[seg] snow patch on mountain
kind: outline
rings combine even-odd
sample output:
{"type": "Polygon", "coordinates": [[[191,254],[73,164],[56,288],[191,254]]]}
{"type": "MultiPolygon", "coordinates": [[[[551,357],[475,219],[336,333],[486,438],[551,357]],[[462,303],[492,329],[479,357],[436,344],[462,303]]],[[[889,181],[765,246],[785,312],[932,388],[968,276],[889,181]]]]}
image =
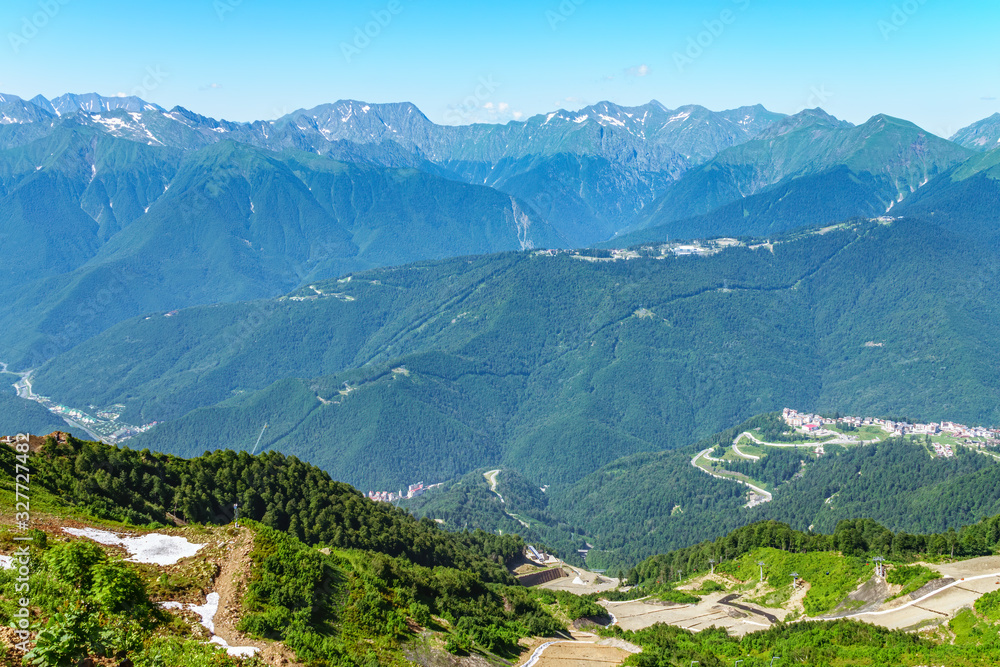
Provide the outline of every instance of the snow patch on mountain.
{"type": "Polygon", "coordinates": [[[182,537],[153,533],[137,536],[124,536],[108,531],[88,527],[81,529],[64,527],[63,531],[78,537],[85,537],[104,545],[124,547],[130,554],[128,561],[166,566],[175,564],[184,558],[194,556],[206,544],[195,544],[182,537]]]}

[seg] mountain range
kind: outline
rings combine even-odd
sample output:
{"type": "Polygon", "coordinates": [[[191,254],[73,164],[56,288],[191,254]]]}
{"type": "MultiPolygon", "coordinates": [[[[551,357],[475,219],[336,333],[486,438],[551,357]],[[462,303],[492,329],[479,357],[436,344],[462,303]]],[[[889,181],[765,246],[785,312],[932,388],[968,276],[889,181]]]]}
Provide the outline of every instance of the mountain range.
{"type": "MultiPolygon", "coordinates": [[[[412,105],[345,101],[244,124],[135,98],[68,95],[51,100],[0,95],[0,432],[74,431],[29,440],[38,524],[191,535],[204,553],[166,570],[107,559],[92,543],[34,530],[32,587],[45,625],[35,650],[196,663],[204,632],[142,640],[103,628],[167,600],[173,610],[218,600],[223,641],[239,639],[314,664],[458,664],[444,652],[519,661],[525,640],[619,617],[629,608],[563,592],[517,588],[512,570],[533,572],[525,540],[571,564],[628,576],[637,589],[604,591],[615,602],[632,601],[640,617],[695,603],[698,622],[742,592],[813,616],[884,602],[896,590],[919,597],[938,572],[901,564],[994,555],[1000,527],[1000,448],[996,439],[962,443],[950,435],[894,437],[877,426],[840,423],[840,414],[1000,425],[1000,115],[974,124],[946,140],[902,119],[878,115],[856,126],[813,108],[787,117],[756,106],[720,111],[601,103],[500,125],[437,126],[412,105]],[[837,416],[810,440],[791,431],[779,411],[785,407],[837,416]],[[890,555],[894,589],[872,579],[864,555],[890,555]],[[70,553],[84,554],[94,586],[63,571],[70,553]],[[115,575],[133,602],[110,600],[99,578],[115,575]]],[[[806,636],[833,659],[826,632],[856,661],[884,647],[870,626],[843,620],[779,625],[745,641],[761,664],[779,652],[805,659],[806,636]]],[[[938,629],[944,643],[897,633],[891,664],[938,664],[990,644],[995,592],[938,629]]],[[[720,630],[697,635],[661,624],[638,633],[607,631],[644,648],[636,662],[723,664],[720,630]]],[[[19,483],[10,472],[0,483],[12,504],[19,483]]],[[[727,662],[747,655],[731,641],[727,662]]],[[[13,472],[15,450],[0,448],[13,472]]]]}
{"type": "Polygon", "coordinates": [[[276,297],[313,282],[379,266],[534,248],[573,248],[603,243],[605,247],[709,236],[769,235],[796,228],[900,211],[912,202],[966,208],[964,189],[977,188],[976,202],[992,196],[989,147],[1000,135],[995,118],[982,121],[944,141],[905,121],[879,115],[857,128],[816,109],[785,117],[756,105],[718,113],[694,105],[671,110],[656,102],[629,108],[605,102],[576,111],[561,110],[502,125],[439,126],[412,105],[344,101],[293,112],[275,120],[241,123],[211,119],[179,107],[168,110],[135,97],[105,97],[93,94],[27,99],[0,94],[0,251],[8,263],[30,258],[30,268],[0,276],[0,356],[15,369],[30,369],[121,321],[141,314],[206,304],[276,297]]]}
{"type": "MultiPolygon", "coordinates": [[[[74,96],[28,100],[0,95],[0,239],[9,270],[0,275],[0,361],[30,378],[35,396],[135,425],[160,423],[135,437],[130,446],[190,455],[219,447],[278,449],[318,464],[340,480],[374,489],[459,478],[484,466],[506,466],[534,484],[564,491],[617,460],[677,449],[763,412],[786,407],[998,423],[1000,341],[996,299],[1000,151],[986,151],[995,124],[989,118],[946,141],[906,121],[880,115],[857,127],[816,109],[785,117],[757,106],[717,113],[698,107],[596,105],[501,125],[439,126],[411,105],[340,102],[253,123],[219,121],[129,98],[74,96]]],[[[44,427],[46,415],[7,392],[1,398],[44,427]]]]}

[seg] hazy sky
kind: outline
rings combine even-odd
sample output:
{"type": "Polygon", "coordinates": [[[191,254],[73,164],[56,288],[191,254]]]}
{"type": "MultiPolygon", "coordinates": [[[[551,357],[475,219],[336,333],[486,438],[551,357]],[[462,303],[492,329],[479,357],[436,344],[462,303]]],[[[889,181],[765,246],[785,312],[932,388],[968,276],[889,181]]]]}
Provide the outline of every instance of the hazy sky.
{"type": "Polygon", "coordinates": [[[624,0],[525,0],[450,2],[430,0],[321,1],[269,0],[4,0],[0,9],[0,92],[53,97],[66,92],[133,93],[169,108],[177,104],[203,114],[235,120],[271,119],[295,109],[348,98],[374,102],[413,101],[435,122],[499,121],[607,100],[632,106],[655,99],[670,107],[696,103],[716,110],[758,103],[788,114],[815,105],[856,124],[879,112],[906,118],[942,136],[1000,110],[1000,57],[996,29],[1000,22],[1000,2],[961,0],[860,1],[722,0],[639,2],[624,0]]]}

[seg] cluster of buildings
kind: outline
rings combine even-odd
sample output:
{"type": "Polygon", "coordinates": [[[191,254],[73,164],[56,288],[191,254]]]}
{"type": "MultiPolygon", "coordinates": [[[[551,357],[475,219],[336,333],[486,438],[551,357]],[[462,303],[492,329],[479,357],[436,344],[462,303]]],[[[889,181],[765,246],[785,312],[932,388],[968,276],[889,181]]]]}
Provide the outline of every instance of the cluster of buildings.
{"type": "Polygon", "coordinates": [[[369,491],[366,496],[371,500],[377,502],[394,502],[398,500],[414,498],[421,495],[426,491],[431,488],[438,485],[425,486],[423,482],[419,482],[416,484],[410,485],[405,493],[401,490],[397,492],[385,491],[369,491]]]}
{"type": "Polygon", "coordinates": [[[97,420],[80,410],[59,404],[49,405],[49,410],[54,413],[61,416],[67,416],[81,423],[91,425],[97,423],[97,420]]]}
{"type": "MultiPolygon", "coordinates": [[[[836,419],[827,418],[786,408],[783,412],[783,418],[788,425],[806,432],[816,432],[824,426],[842,423],[858,428],[869,426],[876,426],[892,436],[917,435],[926,435],[930,436],[945,435],[964,440],[981,448],[1000,442],[1000,429],[995,428],[973,427],[949,421],[913,424],[886,419],[846,416],[836,419]]],[[[955,456],[951,445],[934,443],[934,447],[939,456],[948,457],[955,456]]]]}
{"type": "Polygon", "coordinates": [[[155,421],[150,423],[139,426],[125,425],[119,428],[105,439],[110,444],[114,444],[118,442],[124,441],[139,434],[144,433],[160,422],[155,421]]]}
{"type": "Polygon", "coordinates": [[[945,458],[949,458],[956,456],[950,444],[932,443],[932,445],[938,457],[945,458]]]}
{"type": "Polygon", "coordinates": [[[595,256],[590,253],[582,253],[578,250],[543,249],[535,251],[535,255],[544,256],[556,256],[560,254],[567,254],[586,260],[598,262],[619,261],[627,261],[643,257],[662,258],[669,256],[706,256],[718,253],[726,248],[743,245],[739,240],[731,238],[722,238],[707,240],[698,240],[679,243],[668,243],[641,247],[639,250],[631,249],[611,249],[606,251],[607,255],[595,256]]]}

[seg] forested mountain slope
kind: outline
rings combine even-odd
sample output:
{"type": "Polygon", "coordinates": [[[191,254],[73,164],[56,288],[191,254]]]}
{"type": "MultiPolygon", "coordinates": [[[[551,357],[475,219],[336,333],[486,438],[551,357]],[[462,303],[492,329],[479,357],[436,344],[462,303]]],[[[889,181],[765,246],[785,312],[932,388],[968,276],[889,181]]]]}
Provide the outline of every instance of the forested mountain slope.
{"type": "Polygon", "coordinates": [[[883,215],[944,171],[970,157],[970,150],[935,136],[906,121],[879,114],[858,127],[840,122],[820,110],[810,110],[780,121],[752,141],[725,150],[706,163],[690,171],[639,217],[638,228],[661,226],[666,232],[677,222],[673,237],[755,234],[778,231],[855,216],[883,215]],[[739,202],[755,195],[759,196],[742,207],[739,202]],[[716,217],[709,214],[730,205],[716,217]],[[852,194],[846,198],[837,195],[844,190],[852,194]],[[833,203],[833,210],[824,210],[829,200],[833,203]]]}
{"type": "Polygon", "coordinates": [[[0,281],[3,296],[0,315],[7,324],[0,337],[5,362],[25,370],[120,321],[147,312],[202,304],[278,296],[311,280],[338,276],[348,271],[436,258],[566,244],[557,234],[516,199],[487,187],[467,185],[412,169],[396,169],[344,162],[305,153],[277,154],[226,140],[183,155],[176,150],[112,138],[87,128],[61,131],[0,156],[0,234],[4,234],[3,255],[10,263],[29,256],[38,268],[6,272],[0,281]]]}
{"type": "Polygon", "coordinates": [[[786,238],[770,246],[733,248],[708,257],[590,261],[580,256],[521,253],[383,269],[314,285],[281,300],[200,308],[126,322],[51,362],[37,374],[37,391],[68,403],[123,404],[134,422],[170,419],[136,441],[164,451],[198,452],[218,446],[220,431],[249,448],[266,422],[270,425],[261,444],[308,458],[340,478],[368,488],[449,479],[486,465],[512,464],[540,484],[569,483],[624,455],[682,446],[756,414],[790,405],[865,414],[908,414],[973,422],[996,422],[999,318],[988,288],[998,272],[995,250],[925,219],[897,219],[890,224],[867,222],[786,238]],[[157,349],[156,356],[141,358],[138,349],[157,349]]]}
{"type": "Polygon", "coordinates": [[[33,631],[23,650],[13,650],[13,630],[0,638],[0,660],[17,665],[28,648],[27,662],[52,667],[99,662],[145,666],[179,665],[232,667],[262,665],[406,665],[419,654],[421,660],[450,660],[449,653],[489,659],[516,659],[523,651],[519,639],[564,631],[566,622],[601,610],[584,599],[564,606],[517,585],[506,564],[521,560],[524,543],[516,536],[444,532],[433,521],[420,521],[387,505],[374,503],[310,465],[273,452],[257,457],[229,452],[188,460],[81,441],[57,433],[14,446],[0,445],[0,497],[14,501],[14,463],[30,458],[33,478],[30,530],[12,525],[8,514],[0,528],[0,549],[8,563],[26,550],[32,566],[21,571],[6,566],[0,570],[0,614],[14,620],[19,600],[10,595],[17,576],[30,587],[33,631]],[[240,521],[234,522],[233,501],[239,501],[240,521]]]}

